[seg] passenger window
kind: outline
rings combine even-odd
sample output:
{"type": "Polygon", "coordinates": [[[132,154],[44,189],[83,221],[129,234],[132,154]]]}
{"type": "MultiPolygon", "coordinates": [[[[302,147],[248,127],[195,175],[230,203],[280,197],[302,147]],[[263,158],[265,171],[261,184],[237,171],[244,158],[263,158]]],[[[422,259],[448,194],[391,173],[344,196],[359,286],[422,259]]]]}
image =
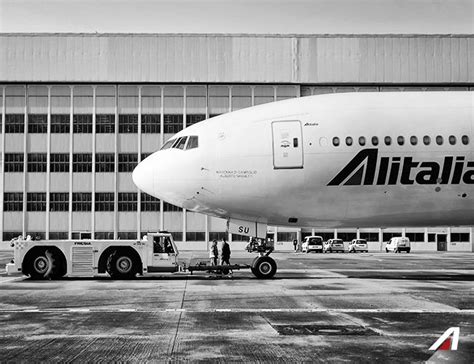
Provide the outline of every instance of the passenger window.
{"type": "Polygon", "coordinates": [[[177,140],[175,139],[170,139],[172,140],[168,140],[160,149],[161,150],[163,150],[171,148],[172,144],[177,140]]]}
{"type": "Polygon", "coordinates": [[[436,141],[437,145],[442,145],[443,143],[443,137],[439,135],[437,136],[436,137],[436,141]]]}
{"type": "Polygon", "coordinates": [[[359,142],[360,146],[365,146],[366,142],[366,141],[365,137],[361,136],[360,138],[359,136],[359,142]]]}
{"type": "Polygon", "coordinates": [[[339,147],[340,141],[338,137],[334,137],[333,140],[333,145],[337,147],[338,145],[339,147]]]}
{"type": "Polygon", "coordinates": [[[372,142],[373,146],[377,146],[379,142],[378,139],[379,138],[375,136],[373,137],[372,138],[372,142]]]}
{"type": "Polygon", "coordinates": [[[417,143],[418,141],[416,136],[412,136],[411,135],[410,140],[411,145],[417,145],[417,143]]]}
{"type": "Polygon", "coordinates": [[[430,145],[431,139],[429,136],[424,136],[423,139],[423,143],[426,145],[430,145]]]}
{"type": "Polygon", "coordinates": [[[196,136],[190,136],[189,139],[188,143],[186,147],[186,150],[193,149],[198,147],[198,137],[196,136]]]}
{"type": "Polygon", "coordinates": [[[462,144],[467,145],[469,144],[469,137],[467,135],[463,135],[461,139],[462,140],[462,144]]]}
{"type": "Polygon", "coordinates": [[[454,135],[450,135],[449,138],[449,144],[451,145],[455,145],[456,143],[456,137],[454,135]]]}
{"type": "Polygon", "coordinates": [[[390,136],[386,136],[384,139],[385,145],[390,146],[391,144],[391,138],[390,136]]]}
{"type": "Polygon", "coordinates": [[[183,150],[186,144],[187,138],[188,137],[183,137],[172,147],[183,150]]]}
{"type": "Polygon", "coordinates": [[[346,144],[347,146],[351,146],[353,142],[353,141],[352,137],[346,137],[346,144]]]}
{"type": "Polygon", "coordinates": [[[402,136],[398,136],[397,140],[398,144],[398,145],[403,146],[404,144],[404,137],[402,136]]]}

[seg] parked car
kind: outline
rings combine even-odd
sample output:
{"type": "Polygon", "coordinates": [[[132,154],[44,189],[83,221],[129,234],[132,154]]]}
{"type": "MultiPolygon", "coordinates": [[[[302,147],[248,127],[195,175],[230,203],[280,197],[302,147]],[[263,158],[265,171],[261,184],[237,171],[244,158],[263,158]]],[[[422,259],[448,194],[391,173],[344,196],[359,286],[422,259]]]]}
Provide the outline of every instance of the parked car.
{"type": "Polygon", "coordinates": [[[368,252],[368,245],[366,240],[364,239],[354,239],[349,243],[348,250],[350,252],[368,252]]]}
{"type": "Polygon", "coordinates": [[[324,245],[324,252],[331,252],[329,253],[336,252],[344,252],[344,243],[342,239],[329,239],[324,245]]]}
{"type": "Polygon", "coordinates": [[[319,252],[323,253],[323,238],[320,236],[308,236],[304,238],[302,245],[302,252],[304,252],[308,253],[311,251],[319,252]]]}
{"type": "Polygon", "coordinates": [[[393,237],[387,242],[386,247],[385,249],[387,253],[390,251],[395,252],[393,253],[398,253],[402,251],[405,251],[410,254],[411,246],[409,238],[405,237],[393,237]]]}

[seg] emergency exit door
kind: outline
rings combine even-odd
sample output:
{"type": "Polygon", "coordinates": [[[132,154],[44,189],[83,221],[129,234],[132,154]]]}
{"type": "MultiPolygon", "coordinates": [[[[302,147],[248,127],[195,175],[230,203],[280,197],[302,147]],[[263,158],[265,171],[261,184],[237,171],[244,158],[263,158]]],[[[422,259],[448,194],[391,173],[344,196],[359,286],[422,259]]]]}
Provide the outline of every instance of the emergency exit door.
{"type": "Polygon", "coordinates": [[[273,160],[275,169],[288,169],[303,168],[303,156],[302,133],[300,121],[276,121],[272,123],[273,149],[273,160]]]}

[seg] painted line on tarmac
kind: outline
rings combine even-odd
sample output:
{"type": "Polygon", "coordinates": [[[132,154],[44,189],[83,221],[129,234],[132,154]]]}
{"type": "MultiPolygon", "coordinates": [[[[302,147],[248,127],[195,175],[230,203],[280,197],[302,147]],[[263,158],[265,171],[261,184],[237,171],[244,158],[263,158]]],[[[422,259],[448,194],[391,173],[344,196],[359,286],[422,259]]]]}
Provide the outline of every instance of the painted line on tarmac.
{"type": "Polygon", "coordinates": [[[453,314],[474,314],[474,309],[434,309],[430,310],[416,309],[352,309],[348,308],[334,309],[323,308],[309,309],[264,308],[256,309],[240,309],[236,308],[224,309],[195,310],[191,309],[163,309],[159,310],[145,309],[106,309],[84,308],[65,308],[47,309],[0,309],[0,313],[114,313],[118,312],[127,313],[257,313],[345,313],[402,313],[437,314],[455,313],[453,314]]]}
{"type": "Polygon", "coordinates": [[[0,279],[0,284],[10,282],[16,280],[23,279],[24,277],[22,276],[20,277],[15,277],[8,279],[2,280],[4,279],[0,279]]]}

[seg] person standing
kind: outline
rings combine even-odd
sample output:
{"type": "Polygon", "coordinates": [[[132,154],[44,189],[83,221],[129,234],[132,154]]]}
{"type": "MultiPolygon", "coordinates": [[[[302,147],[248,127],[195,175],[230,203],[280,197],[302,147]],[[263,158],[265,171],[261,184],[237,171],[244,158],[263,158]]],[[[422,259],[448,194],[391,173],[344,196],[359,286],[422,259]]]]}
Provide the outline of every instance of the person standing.
{"type": "Polygon", "coordinates": [[[296,239],[293,240],[294,251],[297,252],[298,248],[298,240],[296,239]]]}
{"type": "Polygon", "coordinates": [[[221,265],[228,264],[226,265],[230,265],[230,257],[231,253],[230,246],[224,237],[222,240],[221,260],[221,265]]]}
{"type": "Polygon", "coordinates": [[[212,242],[210,249],[209,254],[211,265],[216,266],[218,261],[218,253],[217,240],[214,239],[212,242]]]}

